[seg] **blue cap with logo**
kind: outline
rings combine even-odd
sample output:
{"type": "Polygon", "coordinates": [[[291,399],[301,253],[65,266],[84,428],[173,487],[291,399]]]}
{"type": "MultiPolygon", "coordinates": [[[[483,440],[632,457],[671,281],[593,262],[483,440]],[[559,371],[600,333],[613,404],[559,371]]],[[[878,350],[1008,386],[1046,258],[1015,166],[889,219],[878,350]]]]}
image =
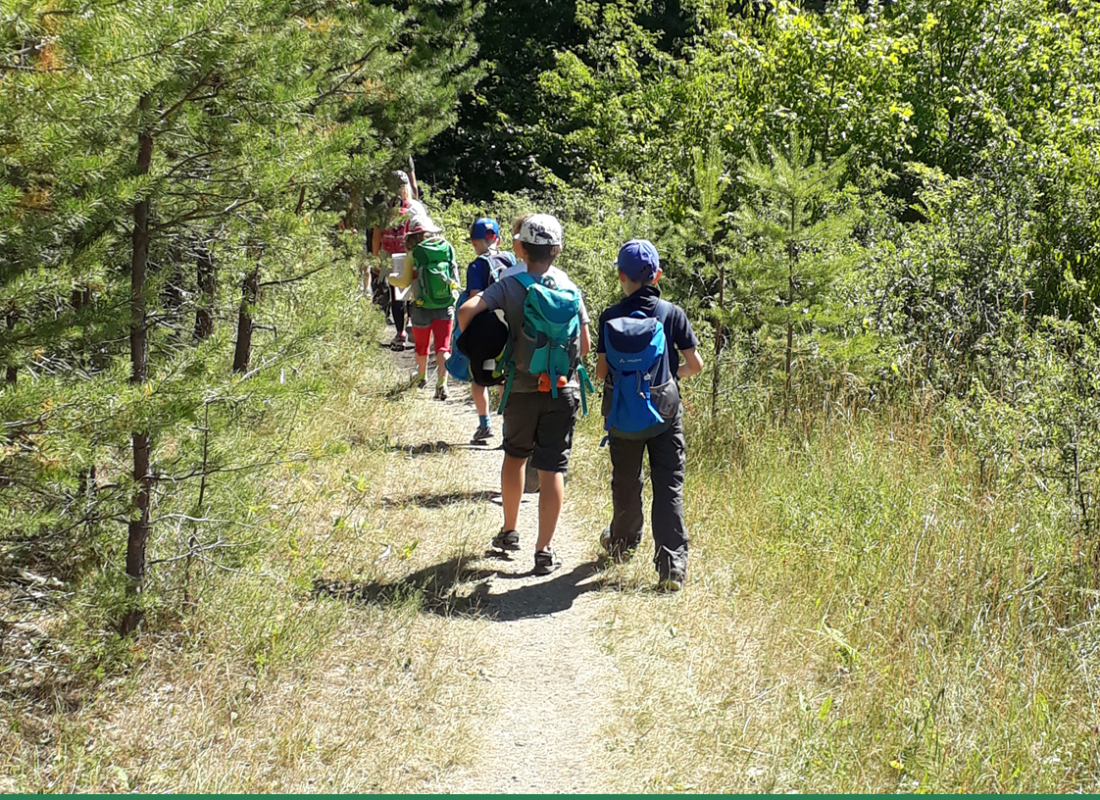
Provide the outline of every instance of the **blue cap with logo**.
{"type": "Polygon", "coordinates": [[[629,279],[640,282],[652,281],[660,269],[660,258],[654,245],[647,240],[633,239],[622,246],[614,265],[629,279]]]}
{"type": "Polygon", "coordinates": [[[488,238],[490,234],[499,239],[499,226],[496,220],[488,217],[483,217],[476,220],[471,229],[470,234],[470,239],[484,239],[488,238]]]}

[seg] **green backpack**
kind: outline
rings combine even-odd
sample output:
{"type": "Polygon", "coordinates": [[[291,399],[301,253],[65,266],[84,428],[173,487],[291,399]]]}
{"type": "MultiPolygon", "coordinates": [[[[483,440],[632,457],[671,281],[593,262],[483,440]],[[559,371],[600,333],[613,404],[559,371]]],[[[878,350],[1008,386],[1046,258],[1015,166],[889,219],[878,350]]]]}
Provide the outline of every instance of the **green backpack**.
{"type": "Polygon", "coordinates": [[[460,287],[453,281],[457,269],[455,253],[452,246],[442,237],[433,237],[416,245],[412,254],[417,276],[417,295],[416,304],[425,309],[436,310],[450,307],[455,302],[454,291],[460,287]]]}

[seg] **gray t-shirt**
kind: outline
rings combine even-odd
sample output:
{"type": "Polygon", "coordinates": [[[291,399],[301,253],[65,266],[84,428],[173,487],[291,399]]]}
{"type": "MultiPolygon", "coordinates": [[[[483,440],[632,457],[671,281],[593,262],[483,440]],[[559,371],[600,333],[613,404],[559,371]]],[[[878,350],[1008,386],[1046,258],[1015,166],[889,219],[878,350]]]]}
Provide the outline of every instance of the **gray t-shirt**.
{"type": "MultiPolygon", "coordinates": [[[[520,263],[505,270],[498,281],[487,288],[480,296],[486,303],[490,311],[503,310],[506,324],[514,341],[523,324],[523,310],[527,289],[515,276],[527,271],[526,264],[520,263]]],[[[539,391],[537,377],[517,369],[513,382],[511,391],[528,393],[539,391]]],[[[565,272],[551,265],[542,276],[552,278],[559,287],[581,292],[565,272]]],[[[582,296],[580,302],[579,315],[582,325],[589,325],[589,316],[582,296]]],[[[567,386],[575,387],[578,385],[575,375],[567,386]]]]}

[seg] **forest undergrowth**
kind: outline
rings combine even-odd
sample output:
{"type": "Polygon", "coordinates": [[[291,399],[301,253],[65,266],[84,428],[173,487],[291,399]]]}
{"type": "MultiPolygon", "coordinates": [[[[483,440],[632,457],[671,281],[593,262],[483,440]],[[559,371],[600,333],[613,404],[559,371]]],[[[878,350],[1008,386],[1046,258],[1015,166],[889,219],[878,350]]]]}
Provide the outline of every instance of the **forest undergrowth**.
{"type": "MultiPolygon", "coordinates": [[[[1100,775],[1092,678],[1099,664],[1093,595],[1082,587],[1062,504],[1041,501],[1025,484],[989,483],[965,440],[940,420],[895,412],[846,412],[749,425],[733,418],[709,420],[702,385],[689,394],[689,477],[685,502],[692,539],[690,583],[676,599],[652,594],[648,554],[607,574],[593,634],[626,678],[612,718],[591,721],[601,728],[619,791],[811,790],[1066,791],[1092,788],[1100,775]]],[[[319,358],[312,367],[326,376],[313,400],[241,429],[241,443],[265,453],[280,436],[304,457],[248,473],[229,492],[250,509],[247,548],[207,551],[185,572],[179,561],[154,570],[159,603],[141,639],[117,641],[96,609],[94,576],[68,584],[69,597],[8,635],[0,773],[10,790],[415,790],[471,759],[494,663],[491,629],[477,607],[478,573],[467,566],[496,522],[492,477],[456,471],[457,443],[432,436],[433,404],[415,400],[384,350],[378,318],[371,312],[334,336],[344,359],[319,358]]],[[[580,425],[566,510],[595,534],[609,515],[609,464],[595,417],[580,425]]]]}
{"type": "MultiPolygon", "coordinates": [[[[240,427],[234,445],[255,452],[288,451],[297,457],[225,480],[230,491],[213,493],[209,515],[247,513],[248,524],[236,528],[248,545],[207,548],[188,569],[178,560],[151,569],[151,590],[160,597],[140,639],[116,640],[109,615],[97,610],[95,575],[68,584],[65,603],[28,617],[6,640],[0,739],[0,789],[27,791],[410,791],[463,753],[482,655],[476,637],[416,584],[385,595],[385,602],[373,603],[370,588],[446,561],[462,551],[462,521],[477,507],[465,503],[437,510],[392,502],[418,476],[429,476],[442,491],[455,482],[445,457],[412,458],[402,447],[415,432],[429,427],[427,410],[401,400],[409,385],[380,348],[380,318],[352,314],[301,366],[303,380],[317,379],[317,393],[305,404],[287,403],[240,427]],[[365,589],[362,603],[325,592],[328,578],[365,589]],[[343,358],[332,359],[324,344],[338,348],[343,358]],[[443,536],[425,530],[429,518],[443,536]]],[[[357,304],[348,285],[348,308],[357,304]]]]}
{"type": "MultiPolygon", "coordinates": [[[[685,504],[693,542],[691,585],[681,605],[650,604],[640,614],[630,594],[612,596],[604,613],[603,642],[631,678],[615,743],[624,771],[637,764],[662,765],[645,776],[645,790],[1026,792],[1088,790],[1098,783],[1096,673],[1100,651],[1094,593],[1080,584],[1081,561],[1067,537],[1066,512],[1024,486],[985,486],[973,453],[932,422],[884,413],[853,420],[813,421],[807,430],[784,426],[737,429],[730,420],[692,419],[685,504]]],[[[581,499],[605,514],[609,464],[591,450],[577,469],[581,499]]]]}

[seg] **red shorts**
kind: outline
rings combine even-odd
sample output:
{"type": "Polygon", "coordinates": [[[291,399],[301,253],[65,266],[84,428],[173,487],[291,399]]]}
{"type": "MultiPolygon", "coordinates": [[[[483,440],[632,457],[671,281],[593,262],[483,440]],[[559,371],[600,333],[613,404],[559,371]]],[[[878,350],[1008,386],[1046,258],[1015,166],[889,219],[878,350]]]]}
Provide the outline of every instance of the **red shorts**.
{"type": "Polygon", "coordinates": [[[450,353],[453,321],[448,319],[442,320],[433,320],[430,327],[412,327],[416,354],[420,356],[427,356],[429,352],[429,339],[434,338],[434,352],[450,353]]]}

